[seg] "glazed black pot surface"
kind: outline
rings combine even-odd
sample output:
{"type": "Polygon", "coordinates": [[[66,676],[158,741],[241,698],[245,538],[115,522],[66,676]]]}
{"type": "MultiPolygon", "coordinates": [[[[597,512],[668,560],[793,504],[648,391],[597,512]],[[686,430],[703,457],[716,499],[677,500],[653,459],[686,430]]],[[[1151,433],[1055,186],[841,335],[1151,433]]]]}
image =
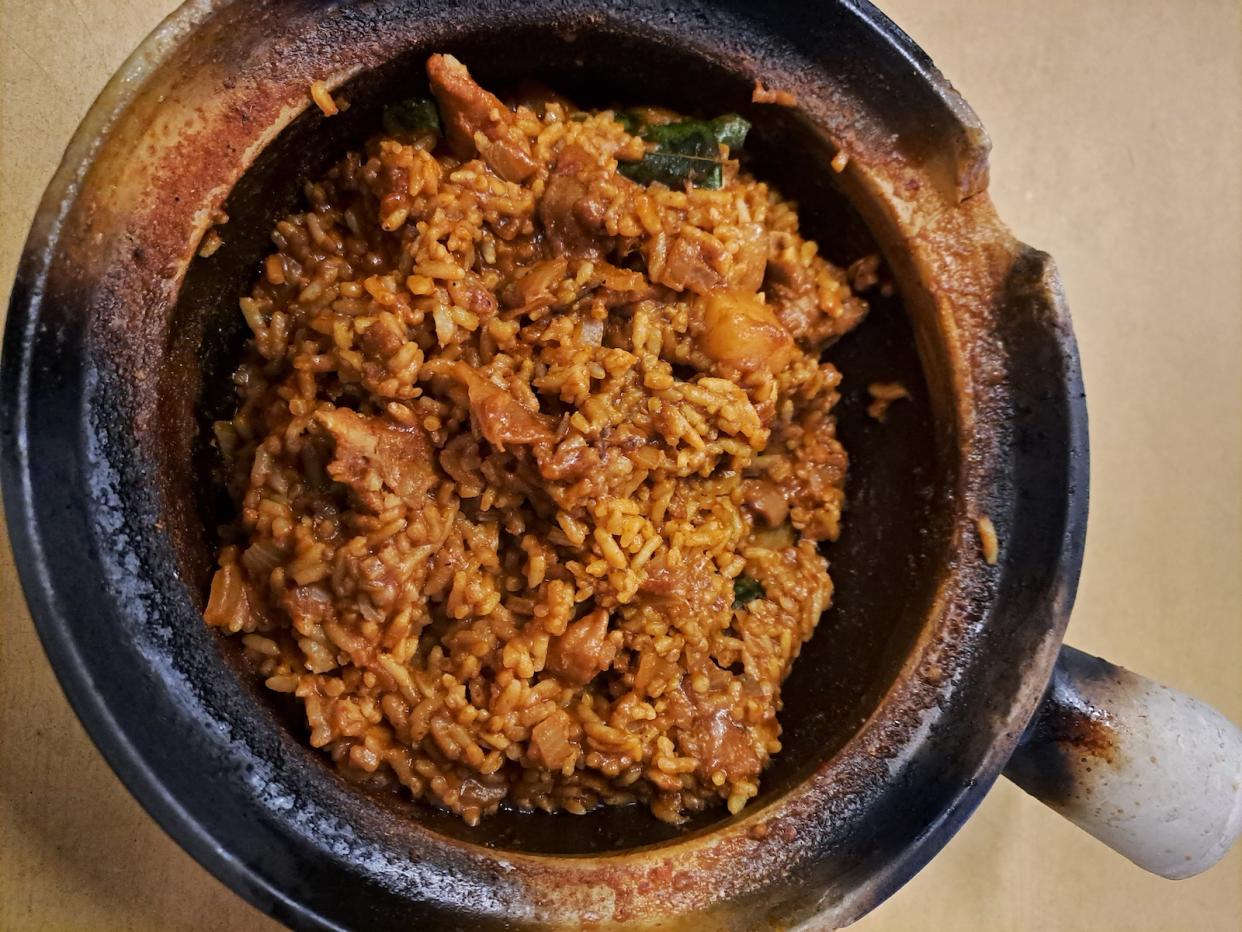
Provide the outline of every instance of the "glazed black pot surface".
{"type": "Polygon", "coordinates": [[[174,15],[99,99],[47,193],[21,263],[4,340],[2,429],[5,506],[24,588],[46,650],[74,707],[110,764],[156,819],[205,866],[260,908],[299,927],[518,927],[588,921],[744,928],[817,916],[836,925],[857,918],[906,881],[954,834],[1006,763],[1045,691],[1073,598],[1084,542],[1088,468],[1085,406],[1072,333],[1049,260],[1011,240],[986,200],[986,138],[973,116],[913,42],[867,3],[587,3],[269,3],[198,5],[174,15]],[[419,803],[354,787],[305,744],[305,724],[249,677],[236,650],[201,621],[222,504],[210,482],[205,427],[231,403],[227,376],[245,333],[235,300],[252,282],[274,220],[297,204],[300,184],[374,129],[380,104],[423,84],[421,65],[429,51],[453,51],[488,85],[533,74],[585,104],[658,102],[693,112],[741,111],[755,122],[747,166],[800,202],[804,230],[838,263],[881,249],[900,287],[893,299],[877,298],[867,324],[828,352],[846,377],[839,432],[852,457],[846,532],[827,552],[838,594],[785,686],[783,750],[764,779],[763,794],[735,819],[713,813],[678,831],[636,810],[605,809],[581,817],[503,812],[473,828],[419,803]],[[913,390],[882,425],[865,416],[868,383],[900,380],[913,390]],[[333,81],[352,108],[330,121],[304,104],[311,79],[333,81]],[[190,261],[208,218],[221,205],[230,217],[217,255],[190,261]],[[798,94],[797,110],[750,104],[754,79],[798,94]],[[983,562],[974,523],[987,514],[1002,540],[998,566],[983,562]],[[852,164],[839,178],[827,165],[840,147],[852,164]]]}

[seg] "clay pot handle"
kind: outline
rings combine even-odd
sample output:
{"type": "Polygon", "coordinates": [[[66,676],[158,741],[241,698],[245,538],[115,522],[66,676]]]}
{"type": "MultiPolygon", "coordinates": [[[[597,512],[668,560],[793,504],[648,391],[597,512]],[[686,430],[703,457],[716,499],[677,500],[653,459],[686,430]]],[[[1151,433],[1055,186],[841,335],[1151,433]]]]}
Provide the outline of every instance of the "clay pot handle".
{"type": "Polygon", "coordinates": [[[1047,695],[1004,773],[1019,786],[1140,867],[1172,880],[1193,876],[1220,861],[1242,831],[1242,731],[1214,709],[1190,697],[1070,647],[1062,648],[1047,695]]]}

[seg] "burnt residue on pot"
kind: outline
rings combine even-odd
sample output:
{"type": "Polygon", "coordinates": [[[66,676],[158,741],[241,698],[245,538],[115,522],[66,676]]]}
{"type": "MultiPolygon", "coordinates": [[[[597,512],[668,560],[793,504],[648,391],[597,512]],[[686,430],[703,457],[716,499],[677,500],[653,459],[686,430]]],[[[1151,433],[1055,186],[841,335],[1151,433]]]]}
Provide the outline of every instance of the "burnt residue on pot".
{"type": "Polygon", "coordinates": [[[1242,781],[1242,732],[1216,710],[1191,697],[1072,648],[1063,647],[1039,716],[1006,767],[1006,775],[1066,818],[1142,868],[1170,879],[1186,879],[1212,866],[1228,851],[1239,835],[1238,787],[1242,781]]]}
{"type": "Polygon", "coordinates": [[[379,928],[422,922],[439,928],[638,923],[701,928],[747,928],[819,914],[827,924],[853,920],[909,878],[967,817],[1003,764],[1043,693],[1076,584],[1085,512],[1086,426],[1072,337],[1051,263],[1012,240],[986,197],[987,138],[977,120],[910,41],[867,4],[548,0],[520,5],[409,0],[390,4],[219,0],[185,8],[106,93],[46,198],[18,280],[5,348],[3,414],[6,505],[31,609],[69,698],[128,786],[193,855],[263,909],[300,926],[379,928]],[[784,750],[766,777],[763,795],[733,820],[712,816],[675,831],[636,813],[612,810],[581,817],[505,813],[472,829],[446,815],[344,780],[301,741],[300,724],[229,668],[229,654],[200,621],[220,502],[212,490],[206,425],[231,404],[225,376],[243,337],[235,302],[253,278],[273,221],[296,202],[300,176],[317,173],[368,132],[386,98],[409,95],[429,51],[452,50],[494,84],[532,74],[591,103],[662,101],[687,112],[738,110],[754,121],[750,166],[800,201],[805,225],[838,262],[879,248],[900,287],[900,297],[877,301],[870,323],[831,352],[847,378],[839,429],[854,457],[845,535],[830,552],[837,604],[803,652],[786,687],[784,750]],[[914,397],[881,426],[864,415],[867,382],[903,380],[914,397]],[[998,567],[985,566],[974,545],[974,514],[991,515],[1004,546],[998,567]],[[324,79],[352,106],[329,120],[308,104],[309,82],[324,79]],[[751,104],[754,80],[795,93],[798,110],[751,104]],[[230,215],[214,255],[193,259],[203,232],[221,207],[230,215]],[[838,149],[851,155],[842,175],[826,167],[838,149]]]}
{"type": "Polygon", "coordinates": [[[1030,794],[1054,807],[1063,806],[1083,791],[1087,776],[1099,768],[1114,768],[1120,763],[1119,740],[1112,711],[1093,703],[1083,686],[1094,683],[1107,684],[1119,681],[1121,670],[1105,660],[1064,647],[1061,661],[1054,670],[1046,696],[1037,715],[1022,738],[1019,749],[1006,768],[1006,775],[1030,794]]]}

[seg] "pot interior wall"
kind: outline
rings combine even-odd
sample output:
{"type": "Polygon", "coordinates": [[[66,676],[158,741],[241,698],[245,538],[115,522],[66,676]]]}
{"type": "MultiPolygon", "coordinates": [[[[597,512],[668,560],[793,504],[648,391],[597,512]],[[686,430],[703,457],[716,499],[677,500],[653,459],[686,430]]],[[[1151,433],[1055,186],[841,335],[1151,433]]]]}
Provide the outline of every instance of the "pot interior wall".
{"type": "MultiPolygon", "coordinates": [[[[845,373],[838,431],[852,458],[845,529],[840,541],[826,547],[836,588],[835,600],[784,685],[783,750],[764,777],[762,800],[784,792],[843,747],[891,683],[925,621],[934,578],[947,548],[941,493],[948,471],[909,322],[899,296],[883,297],[871,291],[872,313],[863,326],[825,354],[845,373]],[[869,382],[902,381],[914,397],[893,405],[883,425],[866,416],[869,382]]],[[[159,474],[183,575],[195,604],[204,603],[220,526],[233,507],[211,477],[215,463],[210,422],[233,411],[230,374],[247,334],[236,302],[256,276],[275,219],[300,205],[300,179],[317,174],[379,127],[379,111],[385,101],[427,92],[422,66],[429,48],[419,48],[377,70],[362,73],[337,92],[351,102],[348,111],[327,120],[312,106],[266,148],[224,205],[230,221],[219,230],[226,244],[213,257],[194,259],[179,295],[160,384],[159,474]]],[[[483,84],[496,89],[533,75],[585,106],[658,103],[691,113],[741,112],[755,124],[744,155],[745,167],[799,203],[803,229],[832,261],[845,264],[879,248],[839,189],[828,163],[833,151],[792,109],[750,104],[751,83],[699,55],[600,30],[579,28],[574,35],[477,33],[442,50],[456,53],[483,84]]],[[[413,818],[446,834],[488,845],[535,851],[578,853],[644,845],[673,837],[680,832],[641,812],[603,809],[582,817],[502,812],[471,829],[455,818],[391,792],[358,787],[400,818],[413,818]]],[[[220,638],[221,675],[242,677],[269,727],[287,729],[302,740],[306,731],[300,708],[261,688],[245,669],[236,640],[220,638]]],[[[330,771],[328,758],[308,752],[305,767],[330,771]]],[[[700,830],[722,818],[720,808],[688,827],[700,830]]],[[[307,779],[340,779],[322,772],[307,779]]]]}

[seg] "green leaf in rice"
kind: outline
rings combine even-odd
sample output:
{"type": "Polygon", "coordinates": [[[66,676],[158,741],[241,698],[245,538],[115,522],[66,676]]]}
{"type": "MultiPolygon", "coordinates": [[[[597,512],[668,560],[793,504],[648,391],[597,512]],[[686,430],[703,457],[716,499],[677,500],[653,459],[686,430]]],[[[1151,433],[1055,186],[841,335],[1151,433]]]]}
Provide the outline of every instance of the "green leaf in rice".
{"type": "Polygon", "coordinates": [[[616,111],[613,115],[614,121],[621,125],[626,132],[636,136],[643,124],[640,118],[634,113],[630,111],[616,111]]]}
{"type": "Polygon", "coordinates": [[[744,608],[757,599],[766,597],[766,592],[762,584],[752,577],[743,574],[738,576],[734,581],[734,590],[735,598],[733,604],[734,608],[744,608]]]}
{"type": "Polygon", "coordinates": [[[414,136],[426,133],[441,134],[441,123],[435,100],[419,97],[404,100],[385,106],[382,115],[383,126],[386,133],[393,136],[414,136]]]}
{"type": "Polygon", "coordinates": [[[722,166],[717,160],[673,153],[656,151],[647,153],[639,162],[623,163],[617,169],[622,175],[638,183],[646,185],[659,182],[671,188],[681,188],[688,182],[694,186],[710,189],[719,189],[722,185],[722,166]]]}
{"type": "Polygon", "coordinates": [[[636,114],[625,112],[615,118],[631,133],[637,132],[655,146],[636,162],[622,163],[618,170],[622,175],[641,184],[662,183],[672,188],[682,187],[687,184],[708,189],[719,189],[723,183],[723,162],[726,155],[721,152],[722,145],[731,153],[743,144],[750,127],[749,123],[737,114],[725,114],[710,121],[686,120],[663,124],[639,124],[636,114]]]}
{"type": "Polygon", "coordinates": [[[750,123],[735,112],[719,116],[710,122],[717,141],[729,148],[731,152],[742,147],[750,129],[750,123]]]}

